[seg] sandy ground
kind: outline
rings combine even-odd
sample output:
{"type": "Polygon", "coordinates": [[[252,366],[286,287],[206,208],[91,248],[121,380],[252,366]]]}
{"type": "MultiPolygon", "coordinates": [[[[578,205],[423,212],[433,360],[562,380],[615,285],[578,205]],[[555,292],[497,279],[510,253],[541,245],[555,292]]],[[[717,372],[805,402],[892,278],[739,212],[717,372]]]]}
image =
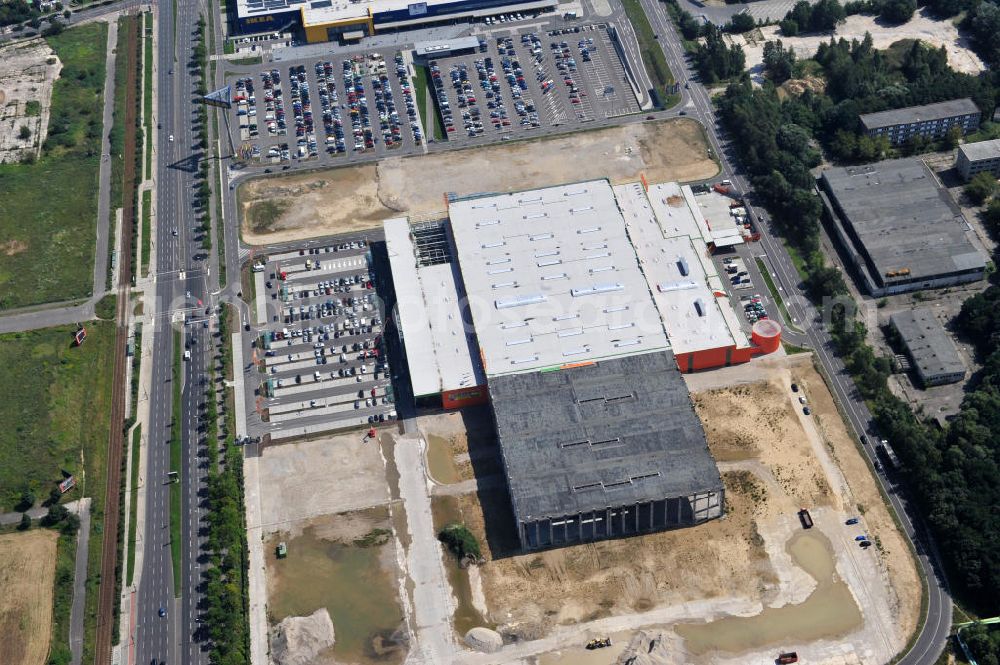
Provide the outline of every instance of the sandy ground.
{"type": "Polygon", "coordinates": [[[633,123],[624,126],[535,141],[528,141],[404,158],[388,158],[376,164],[328,170],[300,175],[254,179],[239,190],[243,238],[249,244],[266,244],[375,227],[384,219],[402,214],[417,217],[445,211],[447,193],[466,195],[482,192],[513,191],[597,178],[609,178],[614,184],[636,181],[642,173],[650,182],[687,181],[711,177],[718,172],[717,165],[707,157],[701,127],[693,121],[685,120],[633,123]],[[276,206],[279,212],[266,228],[255,228],[246,221],[259,218],[261,204],[276,206]]]}
{"type": "Polygon", "coordinates": [[[327,437],[307,442],[278,445],[266,447],[259,465],[260,491],[264,499],[261,504],[261,523],[264,535],[280,530],[287,530],[292,523],[317,516],[369,507],[386,503],[389,497],[384,478],[383,462],[377,445],[370,441],[364,443],[361,432],[339,436],[327,437]]]}
{"type": "MultiPolygon", "coordinates": [[[[802,603],[816,587],[815,581],[793,563],[783,547],[800,528],[795,514],[800,506],[810,507],[818,531],[830,539],[838,578],[846,582],[865,620],[861,628],[844,637],[817,633],[809,644],[812,662],[883,663],[902,647],[915,626],[919,609],[919,583],[910,553],[881,502],[873,479],[838,415],[825,385],[814,371],[808,353],[696,376],[727,387],[707,387],[693,396],[726,486],[727,516],[695,528],[517,556],[496,550],[484,516],[508,510],[503,490],[464,494],[459,499],[463,517],[487,546],[488,560],[478,571],[490,620],[507,636],[540,641],[535,649],[525,642],[519,657],[565,643],[575,645],[567,659],[544,662],[580,663],[580,639],[596,626],[603,630],[631,629],[686,617],[704,621],[732,614],[751,617],[765,608],[802,603]],[[857,514],[863,517],[862,527],[878,545],[866,551],[856,547],[853,530],[843,528],[844,518],[857,514]],[[788,386],[795,379],[812,406],[813,417],[805,417],[788,386]]],[[[764,653],[686,655],[684,662],[774,662],[773,648],[764,653]]]]}
{"type": "MultiPolygon", "coordinates": [[[[871,34],[875,48],[882,49],[897,41],[905,39],[920,39],[936,48],[945,47],[950,65],[955,70],[972,74],[978,74],[986,70],[985,64],[971,49],[968,39],[960,34],[950,20],[935,20],[923,8],[907,23],[897,27],[879,26],[874,16],[850,15],[836,30],[835,38],[862,39],[866,32],[871,34]]],[[[747,68],[759,75],[763,59],[763,46],[765,41],[780,39],[786,48],[792,47],[800,58],[811,58],[821,42],[829,42],[830,34],[819,34],[791,37],[781,36],[778,26],[768,26],[760,29],[764,37],[755,43],[744,45],[747,68]]]]}
{"type": "Polygon", "coordinates": [[[46,136],[51,98],[52,86],[61,69],[61,63],[43,39],[38,39],[23,43],[0,48],[0,163],[18,162],[27,151],[33,152],[36,156],[46,136]],[[26,116],[26,106],[29,101],[39,102],[41,109],[40,114],[30,117],[26,116]],[[22,126],[27,126],[31,132],[28,139],[21,139],[19,133],[22,126]]]}
{"type": "Polygon", "coordinates": [[[49,648],[52,616],[52,598],[58,533],[47,529],[36,529],[26,532],[0,535],[0,590],[0,636],[0,663],[7,665],[41,665],[45,663],[49,648]]]}

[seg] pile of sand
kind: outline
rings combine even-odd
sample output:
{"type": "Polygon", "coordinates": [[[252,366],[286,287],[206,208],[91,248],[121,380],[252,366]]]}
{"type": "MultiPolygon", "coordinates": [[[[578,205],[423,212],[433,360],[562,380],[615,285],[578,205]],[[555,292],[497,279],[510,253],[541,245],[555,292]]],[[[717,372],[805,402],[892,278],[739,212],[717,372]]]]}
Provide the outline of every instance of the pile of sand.
{"type": "Polygon", "coordinates": [[[321,608],[308,617],[289,617],[280,622],[272,631],[270,642],[272,661],[278,665],[310,665],[321,651],[334,645],[335,639],[333,624],[327,608],[321,608]]]}
{"type": "Polygon", "coordinates": [[[467,645],[476,650],[485,653],[493,653],[499,651],[503,645],[503,640],[500,634],[494,631],[484,627],[476,627],[469,630],[465,636],[465,641],[467,645]]]}

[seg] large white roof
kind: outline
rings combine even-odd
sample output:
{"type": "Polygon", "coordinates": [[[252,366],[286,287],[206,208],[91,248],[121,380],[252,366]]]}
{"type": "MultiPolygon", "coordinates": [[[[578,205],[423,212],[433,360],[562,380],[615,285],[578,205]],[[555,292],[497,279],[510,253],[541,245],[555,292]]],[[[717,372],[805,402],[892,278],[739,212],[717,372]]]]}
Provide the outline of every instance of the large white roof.
{"type": "Polygon", "coordinates": [[[628,231],[674,353],[678,354],[733,345],[745,347],[748,341],[726,296],[719,275],[709,255],[703,233],[707,230],[690,196],[690,189],[673,183],[651,185],[648,194],[640,184],[615,186],[614,191],[622,210],[628,231]]]}
{"type": "Polygon", "coordinates": [[[386,242],[397,302],[396,318],[405,346],[413,395],[420,396],[484,384],[482,369],[463,323],[462,308],[457,285],[456,265],[449,263],[419,267],[407,219],[397,218],[384,222],[386,242]]]}
{"type": "Polygon", "coordinates": [[[497,375],[647,352],[667,348],[667,340],[634,251],[625,232],[625,224],[609,183],[605,179],[511,194],[494,195],[455,201],[448,207],[465,288],[487,375],[497,375]]]}

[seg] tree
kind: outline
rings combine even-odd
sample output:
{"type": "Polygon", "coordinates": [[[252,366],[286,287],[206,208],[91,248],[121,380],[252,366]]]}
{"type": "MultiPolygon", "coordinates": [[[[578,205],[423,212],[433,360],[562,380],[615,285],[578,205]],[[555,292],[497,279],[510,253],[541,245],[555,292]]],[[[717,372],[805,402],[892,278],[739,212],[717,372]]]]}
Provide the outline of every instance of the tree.
{"type": "Polygon", "coordinates": [[[47,504],[52,505],[58,504],[62,497],[62,493],[58,487],[53,487],[50,491],[49,498],[48,496],[47,504]]]}
{"type": "Polygon", "coordinates": [[[30,517],[27,513],[23,513],[18,527],[19,530],[24,531],[30,528],[32,521],[30,517]]]}
{"type": "Polygon", "coordinates": [[[64,19],[68,21],[70,18],[72,14],[71,10],[67,9],[63,11],[63,15],[64,19]]]}
{"type": "Polygon", "coordinates": [[[991,173],[984,172],[976,174],[964,188],[964,194],[977,205],[982,205],[988,198],[994,194],[997,188],[997,180],[991,173]]]}
{"type": "Polygon", "coordinates": [[[710,24],[705,24],[705,43],[699,45],[694,57],[697,69],[703,81],[712,83],[739,75],[745,68],[745,55],[743,49],[738,45],[728,46],[719,27],[710,24]]]}
{"type": "Polygon", "coordinates": [[[19,130],[19,138],[22,140],[28,140],[31,136],[31,132],[30,128],[26,125],[22,125],[19,130]]]}
{"type": "Polygon", "coordinates": [[[753,30],[756,26],[756,21],[748,12],[741,12],[734,15],[731,19],[727,29],[728,32],[740,34],[753,30]]]}
{"type": "Polygon", "coordinates": [[[686,11],[681,10],[678,20],[678,25],[685,40],[693,40],[699,37],[701,33],[701,24],[693,15],[686,11]]]}
{"type": "Polygon", "coordinates": [[[771,80],[778,86],[792,77],[795,68],[796,56],[791,49],[785,50],[781,40],[765,42],[763,53],[763,62],[764,68],[771,80]]]}
{"type": "Polygon", "coordinates": [[[779,23],[779,27],[782,34],[787,37],[796,36],[799,32],[799,25],[795,20],[786,18],[779,23]]]}
{"type": "Polygon", "coordinates": [[[36,496],[30,489],[26,489],[22,493],[17,504],[15,505],[15,509],[22,512],[25,512],[35,505],[36,500],[36,496]]]}
{"type": "Polygon", "coordinates": [[[893,25],[900,25],[909,21],[912,17],[916,9],[916,2],[913,0],[884,0],[881,6],[879,14],[882,19],[893,25]]]}

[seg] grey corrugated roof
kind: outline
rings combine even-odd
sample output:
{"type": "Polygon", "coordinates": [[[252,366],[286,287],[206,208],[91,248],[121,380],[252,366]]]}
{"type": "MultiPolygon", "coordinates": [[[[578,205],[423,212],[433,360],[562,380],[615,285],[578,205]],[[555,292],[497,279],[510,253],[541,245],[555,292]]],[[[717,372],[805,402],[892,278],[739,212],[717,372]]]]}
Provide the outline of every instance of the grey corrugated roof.
{"type": "Polygon", "coordinates": [[[961,270],[985,267],[985,259],[968,238],[970,230],[960,210],[923,162],[915,158],[882,161],[871,165],[830,169],[822,173],[823,187],[847,217],[843,220],[862,244],[856,249],[870,258],[869,267],[877,279],[886,284],[886,272],[909,269],[908,279],[929,278],[961,270]]]}
{"type": "Polygon", "coordinates": [[[722,483],[685,383],[670,352],[663,351],[609,360],[590,365],[557,371],[506,375],[489,377],[489,388],[515,514],[520,521],[562,516],[651,500],[721,490],[722,483]]]}
{"type": "Polygon", "coordinates": [[[930,310],[926,308],[919,308],[914,310],[901,312],[891,315],[890,321],[899,333],[920,375],[926,379],[932,379],[937,376],[961,373],[965,371],[966,367],[952,341],[943,327],[930,310]]]}
{"type": "Polygon", "coordinates": [[[963,98],[925,105],[902,108],[861,115],[861,121],[866,128],[871,129],[929,121],[980,112],[977,106],[968,98],[963,98]]]}
{"type": "Polygon", "coordinates": [[[1000,157],[1000,138],[991,140],[965,144],[959,146],[959,151],[965,155],[971,161],[975,161],[1000,157]]]}

